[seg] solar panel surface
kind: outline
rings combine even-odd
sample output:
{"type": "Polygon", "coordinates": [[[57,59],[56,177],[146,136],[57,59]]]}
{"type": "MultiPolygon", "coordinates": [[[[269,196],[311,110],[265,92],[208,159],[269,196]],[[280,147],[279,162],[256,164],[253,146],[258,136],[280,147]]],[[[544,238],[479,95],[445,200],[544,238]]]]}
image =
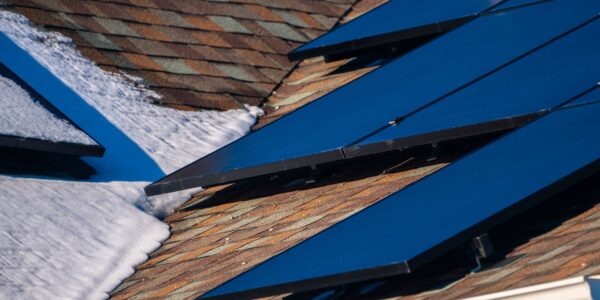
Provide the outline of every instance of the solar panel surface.
{"type": "Polygon", "coordinates": [[[595,0],[582,0],[575,3],[568,0],[559,0],[482,17],[452,32],[325,96],[215,152],[146,187],[146,194],[153,195],[195,187],[229,182],[240,179],[343,159],[342,147],[348,146],[378,130],[387,126],[388,122],[408,114],[433,101],[439,100],[490,72],[583,23],[596,15],[599,3],[595,0]]]}
{"type": "Polygon", "coordinates": [[[509,0],[507,1],[502,3],[496,6],[493,10],[498,10],[514,8],[524,5],[527,5],[540,4],[547,1],[555,1],[553,0],[509,0]]]}
{"type": "Polygon", "coordinates": [[[412,38],[425,35],[447,31],[474,18],[479,13],[503,1],[500,0],[478,0],[464,1],[426,0],[415,1],[407,0],[393,0],[356,19],[339,27],[296,49],[288,55],[293,59],[305,58],[327,54],[335,54],[412,38]]]}
{"type": "Polygon", "coordinates": [[[576,97],[580,93],[596,83],[600,75],[600,40],[595,38],[600,32],[600,21],[596,17],[593,21],[539,50],[451,96],[356,144],[343,149],[348,158],[396,149],[453,138],[458,138],[477,133],[513,128],[542,115],[547,111],[576,97]]]}
{"type": "Polygon", "coordinates": [[[600,130],[600,104],[596,103],[559,110],[491,143],[429,176],[375,204],[288,250],[272,258],[205,294],[205,298],[224,296],[255,297],[313,289],[410,272],[448,250],[467,242],[473,237],[484,232],[494,225],[568,188],[600,170],[600,141],[597,137],[600,130]]]}

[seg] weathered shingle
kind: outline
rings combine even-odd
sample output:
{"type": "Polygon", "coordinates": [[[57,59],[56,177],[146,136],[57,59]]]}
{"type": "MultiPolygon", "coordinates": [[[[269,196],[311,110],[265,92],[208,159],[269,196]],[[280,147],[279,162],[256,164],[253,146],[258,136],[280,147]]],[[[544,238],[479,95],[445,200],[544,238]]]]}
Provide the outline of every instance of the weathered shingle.
{"type": "Polygon", "coordinates": [[[216,67],[223,72],[223,73],[232,78],[245,81],[253,82],[257,81],[257,79],[245,71],[241,68],[234,65],[222,64],[216,64],[216,67]]]}
{"type": "Polygon", "coordinates": [[[295,30],[287,24],[283,23],[279,23],[262,21],[258,21],[258,24],[265,28],[268,32],[277,37],[295,41],[306,42],[307,38],[299,34],[299,32],[295,30]]]}
{"type": "Polygon", "coordinates": [[[101,18],[94,18],[94,20],[104,27],[109,33],[117,35],[131,36],[136,37],[140,37],[140,35],[136,32],[127,26],[124,22],[117,20],[101,18]]]}
{"type": "Polygon", "coordinates": [[[79,31],[78,34],[80,35],[91,44],[95,47],[102,49],[106,49],[118,51],[122,49],[116,45],[108,39],[103,35],[101,34],[82,31],[79,31]]]}
{"type": "Polygon", "coordinates": [[[224,16],[210,16],[209,19],[221,27],[224,31],[238,33],[242,33],[251,34],[251,32],[233,18],[224,16]]]}
{"type": "Polygon", "coordinates": [[[144,70],[165,71],[160,76],[153,74],[145,79],[157,91],[175,87],[171,84],[163,86],[161,82],[173,83],[181,78],[169,76],[179,75],[196,76],[196,81],[215,83],[215,87],[208,84],[179,84],[176,91],[171,89],[162,97],[163,104],[184,105],[223,109],[239,107],[243,104],[257,105],[267,98],[275,85],[266,85],[262,83],[279,83],[294,65],[284,56],[301,42],[330,29],[310,20],[323,13],[330,19],[337,20],[355,0],[343,0],[336,2],[307,1],[302,3],[280,3],[272,0],[252,2],[200,0],[195,1],[109,0],[5,0],[8,8],[24,15],[35,23],[60,32],[72,38],[78,46],[123,53],[101,56],[91,50],[84,53],[95,54],[91,59],[101,58],[100,66],[110,71],[118,70],[145,77],[144,70]],[[207,93],[227,93],[235,96],[220,99],[214,96],[204,97],[207,93]],[[212,65],[205,71],[199,71],[198,66],[212,65]],[[186,98],[176,98],[185,94],[186,98]],[[232,63],[243,67],[231,66],[232,63]],[[132,57],[136,61],[127,61],[132,57]]]}

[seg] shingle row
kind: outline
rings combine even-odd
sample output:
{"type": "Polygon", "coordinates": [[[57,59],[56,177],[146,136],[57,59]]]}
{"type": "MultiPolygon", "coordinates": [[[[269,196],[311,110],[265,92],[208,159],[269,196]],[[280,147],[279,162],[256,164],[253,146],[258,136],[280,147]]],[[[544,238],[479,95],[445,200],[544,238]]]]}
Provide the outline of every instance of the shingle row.
{"type": "Polygon", "coordinates": [[[244,104],[258,105],[265,99],[295,64],[287,60],[286,54],[301,43],[316,37],[333,26],[354,0],[326,1],[234,1],[147,1],[43,0],[7,0],[10,9],[26,16],[35,23],[54,31],[58,31],[72,38],[82,52],[107,70],[124,72],[141,77],[148,86],[161,91],[163,104],[183,105],[219,109],[237,108],[244,104]]]}

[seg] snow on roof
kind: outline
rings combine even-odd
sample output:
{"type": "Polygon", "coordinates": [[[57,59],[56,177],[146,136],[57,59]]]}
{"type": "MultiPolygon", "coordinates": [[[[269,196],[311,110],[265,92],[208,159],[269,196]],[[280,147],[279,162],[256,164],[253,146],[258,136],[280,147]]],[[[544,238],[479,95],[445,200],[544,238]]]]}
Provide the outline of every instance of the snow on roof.
{"type": "MultiPolygon", "coordinates": [[[[104,158],[85,158],[99,173],[91,182],[64,181],[53,178],[32,178],[0,175],[0,283],[0,299],[24,298],[41,299],[50,298],[71,299],[76,298],[103,299],[121,280],[134,272],[133,267],[147,258],[147,253],[158,247],[169,234],[169,227],[153,216],[163,215],[187,199],[195,191],[150,199],[145,197],[142,190],[149,183],[107,176],[115,166],[114,157],[127,164],[122,168],[134,168],[130,158],[119,152],[118,145],[105,143],[102,137],[97,138],[98,128],[91,127],[69,107],[80,103],[64,103],[60,108],[46,94],[39,92],[67,116],[106,147],[104,158]]],[[[0,10],[0,30],[59,79],[123,135],[138,147],[165,172],[171,172],[248,132],[261,110],[254,107],[223,112],[207,111],[183,112],[150,104],[150,98],[158,96],[142,86],[134,79],[104,71],[80,54],[69,39],[58,34],[38,31],[24,17],[0,10]]]]}
{"type": "Polygon", "coordinates": [[[60,118],[45,108],[40,102],[36,95],[31,94],[22,86],[8,77],[4,76],[0,73],[0,103],[0,134],[5,135],[39,139],[55,142],[59,142],[74,143],[88,145],[96,145],[95,141],[64,119],[60,118]]]}

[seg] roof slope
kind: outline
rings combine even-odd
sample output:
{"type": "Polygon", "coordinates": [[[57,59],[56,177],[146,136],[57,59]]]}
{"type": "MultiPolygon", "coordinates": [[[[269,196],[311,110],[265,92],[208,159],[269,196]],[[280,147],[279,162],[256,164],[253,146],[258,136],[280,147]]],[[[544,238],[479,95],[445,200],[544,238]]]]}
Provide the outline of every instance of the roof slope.
{"type": "Polygon", "coordinates": [[[118,288],[113,297],[118,300],[135,296],[152,298],[169,296],[186,298],[198,296],[276,254],[291,247],[376,202],[407,185],[444,166],[444,162],[431,165],[418,165],[397,170],[387,162],[374,165],[369,160],[351,171],[341,172],[312,184],[295,186],[284,180],[270,184],[261,184],[253,188],[248,186],[234,186],[211,188],[197,195],[165,220],[171,225],[172,235],[161,248],[153,253],[148,261],[138,267],[138,271],[118,288]]]}
{"type": "MultiPolygon", "coordinates": [[[[166,220],[170,224],[173,235],[139,267],[137,272],[120,286],[112,296],[117,299],[133,297],[148,298],[159,297],[194,298],[263,261],[344,219],[445,165],[441,163],[429,166],[417,163],[402,166],[400,172],[387,170],[402,161],[389,161],[369,168],[358,168],[352,172],[337,174],[312,187],[294,188],[274,185],[257,189],[237,185],[216,187],[197,195],[166,220]]],[[[594,252],[600,248],[600,244],[593,242],[595,220],[599,211],[596,205],[551,231],[523,242],[506,254],[506,258],[481,272],[465,276],[461,275],[448,282],[448,274],[442,274],[441,278],[430,278],[425,289],[404,291],[399,287],[392,294],[402,293],[416,299],[453,299],[460,296],[471,296],[563,278],[573,275],[600,272],[600,262],[594,252]],[[438,283],[446,284],[442,289],[438,283]]],[[[327,63],[320,57],[301,62],[266,101],[265,109],[267,113],[256,126],[258,128],[377,68],[377,64],[347,67],[357,62],[346,60],[327,63]]],[[[361,7],[372,8],[383,1],[359,1],[353,11],[360,11],[361,7]]]]}
{"type": "Polygon", "coordinates": [[[395,284],[384,298],[395,298],[402,294],[401,299],[455,299],[482,295],[559,280],[576,276],[597,274],[600,272],[600,191],[597,184],[600,177],[597,175],[556,196],[537,207],[500,226],[490,233],[492,240],[496,234],[495,246],[503,258],[492,264],[485,265],[481,272],[452,274],[451,272],[441,272],[428,278],[426,282],[412,282],[412,286],[395,284]]]}
{"type": "Polygon", "coordinates": [[[226,109],[239,107],[243,104],[258,105],[268,96],[294,65],[285,56],[290,50],[330,29],[356,0],[296,1],[274,1],[252,0],[225,1],[213,0],[194,1],[138,0],[4,0],[8,8],[26,16],[33,22],[51,30],[60,32],[72,38],[82,53],[107,70],[120,71],[143,78],[150,87],[162,95],[164,104],[226,109]]]}
{"type": "MultiPolygon", "coordinates": [[[[335,175],[315,185],[302,188],[288,187],[280,183],[269,187],[252,188],[227,185],[211,188],[195,196],[164,221],[169,222],[173,234],[161,247],[152,253],[148,261],[138,267],[138,271],[114,291],[113,298],[118,299],[133,297],[147,298],[168,296],[187,298],[193,298],[255,265],[344,219],[441,167],[445,163],[404,165],[406,158],[402,160],[387,162],[335,175]],[[402,171],[384,171],[397,165],[402,165],[402,171]]],[[[348,65],[351,59],[327,63],[321,57],[301,62],[286,78],[265,102],[266,114],[255,127],[260,127],[377,68],[359,64],[341,72],[340,67],[348,65]]],[[[346,22],[387,1],[383,0],[359,0],[342,22],[346,22]]]]}

